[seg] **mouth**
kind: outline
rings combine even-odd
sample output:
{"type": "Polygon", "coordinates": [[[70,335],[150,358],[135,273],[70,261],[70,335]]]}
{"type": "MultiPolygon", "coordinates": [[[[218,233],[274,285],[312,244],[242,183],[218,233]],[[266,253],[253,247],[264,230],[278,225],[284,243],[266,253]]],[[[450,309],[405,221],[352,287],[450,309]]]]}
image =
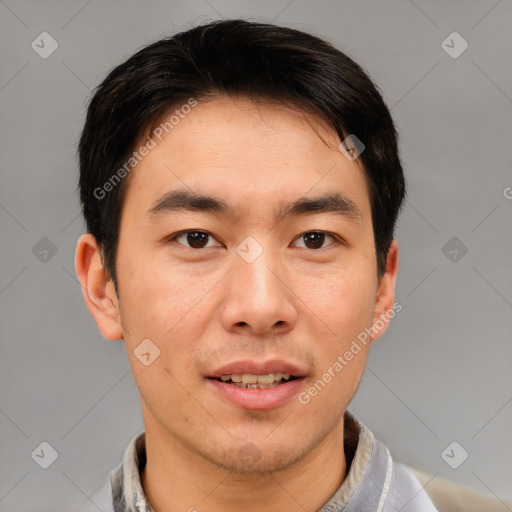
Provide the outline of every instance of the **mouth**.
{"type": "Polygon", "coordinates": [[[277,387],[288,382],[301,378],[301,377],[289,374],[290,373],[272,373],[260,375],[252,374],[226,374],[219,377],[207,377],[210,379],[241,388],[248,389],[267,389],[277,387]]]}
{"type": "Polygon", "coordinates": [[[225,402],[237,408],[256,410],[269,410],[284,406],[298,393],[303,386],[306,378],[306,373],[301,367],[283,359],[271,359],[263,361],[253,358],[242,360],[232,361],[212,370],[205,376],[211,392],[225,402]]]}

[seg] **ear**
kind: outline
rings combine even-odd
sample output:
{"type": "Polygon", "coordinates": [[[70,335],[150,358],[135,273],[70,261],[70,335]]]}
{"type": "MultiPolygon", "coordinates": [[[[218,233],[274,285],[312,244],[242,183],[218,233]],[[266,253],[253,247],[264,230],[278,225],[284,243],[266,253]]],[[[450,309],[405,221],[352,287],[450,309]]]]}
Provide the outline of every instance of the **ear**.
{"type": "Polygon", "coordinates": [[[94,237],[90,234],[83,234],[78,241],[75,256],[75,269],[80,282],[87,307],[94,318],[103,337],[110,340],[118,340],[123,338],[123,329],[120,322],[119,303],[112,280],[104,268],[100,249],[94,237]]]}
{"type": "Polygon", "coordinates": [[[373,324],[371,329],[372,333],[372,342],[379,338],[387,329],[389,322],[402,307],[400,304],[395,306],[395,286],[399,262],[399,250],[397,241],[393,240],[388,251],[385,273],[381,277],[374,311],[373,324]]]}

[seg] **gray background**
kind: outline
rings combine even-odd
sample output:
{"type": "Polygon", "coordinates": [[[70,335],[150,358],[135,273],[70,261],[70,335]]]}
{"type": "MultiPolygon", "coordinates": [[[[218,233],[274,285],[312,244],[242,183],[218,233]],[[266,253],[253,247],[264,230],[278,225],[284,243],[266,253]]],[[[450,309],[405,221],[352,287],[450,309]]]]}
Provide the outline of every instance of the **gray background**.
{"type": "Polygon", "coordinates": [[[453,1],[419,0],[367,1],[246,0],[128,1],[100,0],[46,1],[0,0],[0,53],[1,182],[0,195],[1,263],[0,286],[0,511],[75,511],[104,483],[132,437],[143,428],[138,394],[122,343],[103,340],[84,304],[73,266],[75,243],[83,229],[78,206],[76,145],[84,119],[86,100],[107,71],[145,44],[211,19],[238,17],[281,24],[311,32],[327,39],[358,61],[379,85],[399,128],[409,196],[396,234],[402,251],[397,298],[404,306],[383,338],[374,345],[362,383],[350,408],[390,449],[395,458],[437,475],[458,481],[490,495],[512,498],[512,366],[512,4],[510,0],[453,1]],[[42,469],[30,455],[46,440],[59,454],[49,469],[42,469]],[[46,30],[60,45],[54,53],[44,60],[30,45],[46,30]],[[460,444],[450,454],[455,462],[466,449],[470,458],[453,470],[440,455],[453,440],[460,444]],[[461,39],[444,39],[456,30],[470,46],[457,59],[447,54],[461,49],[461,39]]]}

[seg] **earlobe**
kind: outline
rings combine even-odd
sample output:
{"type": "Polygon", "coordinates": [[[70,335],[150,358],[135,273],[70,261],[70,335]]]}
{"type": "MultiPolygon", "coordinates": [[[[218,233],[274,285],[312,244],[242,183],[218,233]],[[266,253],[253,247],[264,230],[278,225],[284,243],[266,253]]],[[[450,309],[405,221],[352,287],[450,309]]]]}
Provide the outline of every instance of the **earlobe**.
{"type": "Polygon", "coordinates": [[[90,312],[94,318],[103,337],[110,340],[118,340],[123,338],[123,329],[120,323],[119,304],[112,281],[108,276],[102,261],[100,249],[95,239],[90,233],[81,236],[78,241],[75,254],[75,269],[80,282],[85,302],[90,312]]]}
{"type": "Polygon", "coordinates": [[[386,269],[384,275],[381,277],[375,306],[373,322],[373,331],[375,333],[372,337],[373,342],[382,335],[387,329],[389,322],[396,314],[395,307],[395,286],[399,263],[399,250],[397,241],[393,240],[389,248],[387,256],[386,269]]]}

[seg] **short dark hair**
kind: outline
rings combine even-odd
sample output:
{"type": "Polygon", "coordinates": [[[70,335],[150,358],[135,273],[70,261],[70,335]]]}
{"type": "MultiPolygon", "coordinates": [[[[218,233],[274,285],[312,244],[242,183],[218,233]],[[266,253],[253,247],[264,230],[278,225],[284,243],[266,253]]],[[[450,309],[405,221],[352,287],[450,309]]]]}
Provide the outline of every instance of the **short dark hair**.
{"type": "Polygon", "coordinates": [[[327,122],[343,141],[348,135],[355,135],[366,147],[357,160],[362,162],[369,187],[377,262],[377,276],[381,277],[385,271],[388,250],[393,239],[396,222],[405,197],[405,184],[398,148],[398,135],[389,111],[378,89],[361,67],[346,55],[318,37],[294,29],[268,24],[233,19],[211,22],[160,40],[143,48],[111,71],[95,90],[88,107],[86,120],[79,144],[80,177],[79,182],[81,204],[88,232],[94,236],[100,248],[107,273],[114,283],[117,293],[116,260],[121,215],[128,179],[119,177],[126,175],[126,165],[139,142],[150,136],[158,122],[174,108],[184,104],[192,98],[199,101],[220,95],[241,96],[256,101],[266,101],[291,107],[317,116],[327,122]],[[125,168],[124,172],[117,174],[119,185],[111,181],[117,171],[125,168]]]}

